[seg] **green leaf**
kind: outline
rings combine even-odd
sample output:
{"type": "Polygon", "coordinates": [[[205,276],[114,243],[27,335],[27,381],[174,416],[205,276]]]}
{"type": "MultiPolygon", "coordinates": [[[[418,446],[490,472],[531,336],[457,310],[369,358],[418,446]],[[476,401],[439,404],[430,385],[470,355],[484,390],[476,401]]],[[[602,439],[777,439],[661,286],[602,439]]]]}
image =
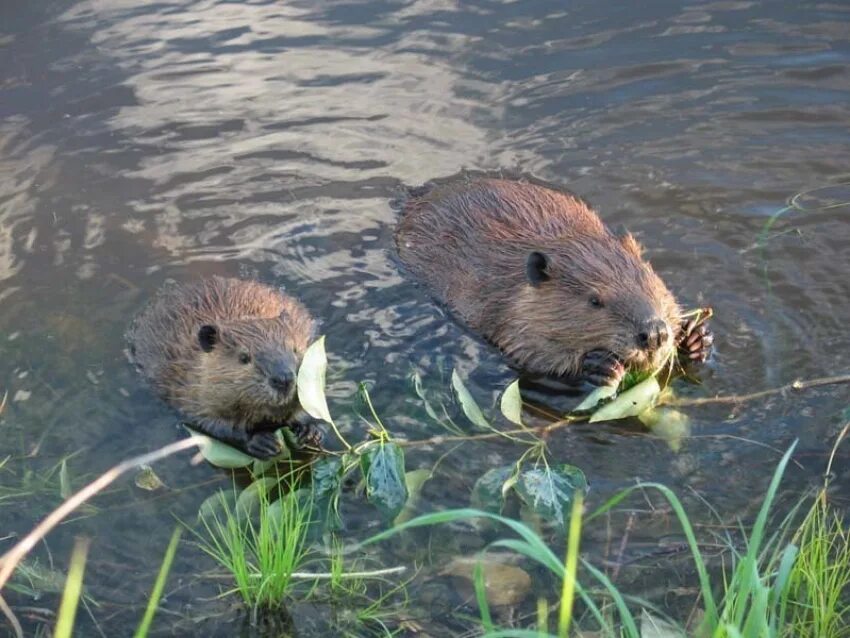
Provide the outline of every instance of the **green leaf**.
{"type": "Polygon", "coordinates": [[[236,501],[235,510],[238,518],[242,520],[248,520],[259,512],[261,501],[277,483],[276,479],[269,477],[265,477],[256,480],[240,492],[236,501]]]}
{"type": "Polygon", "coordinates": [[[640,414],[638,418],[649,428],[652,433],[665,441],[673,452],[679,452],[684,438],[689,437],[691,432],[690,421],[688,415],[678,410],[664,407],[666,408],[651,408],[640,414]]]}
{"type": "Polygon", "coordinates": [[[456,370],[452,370],[452,384],[465,415],[474,425],[482,429],[489,429],[489,424],[482,411],[466,387],[456,370]]]}
{"type": "Polygon", "coordinates": [[[331,423],[332,422],[325,395],[327,361],[324,343],[325,336],[322,336],[309,346],[305,352],[297,376],[297,392],[300,404],[307,413],[315,418],[331,423]]]}
{"type": "Polygon", "coordinates": [[[404,456],[402,448],[391,441],[380,441],[369,446],[360,456],[361,468],[366,484],[366,495],[369,502],[376,506],[383,516],[390,521],[394,520],[403,508],[408,496],[407,488],[404,477],[404,456]]]}
{"type": "Polygon", "coordinates": [[[433,475],[431,470],[422,468],[405,473],[405,482],[409,496],[400,514],[395,518],[394,523],[396,525],[403,523],[411,519],[416,511],[423,486],[433,475]]]}
{"type": "Polygon", "coordinates": [[[163,487],[165,487],[163,482],[149,465],[141,465],[134,479],[135,485],[141,489],[148,491],[154,491],[163,487]]]}
{"type": "Polygon", "coordinates": [[[314,461],[311,465],[311,483],[314,520],[320,525],[321,531],[334,531],[342,529],[342,523],[338,510],[338,505],[343,475],[343,462],[341,458],[334,456],[325,456],[314,461]]]}
{"type": "Polygon", "coordinates": [[[236,501],[236,494],[231,490],[219,490],[203,501],[198,510],[198,521],[206,520],[209,525],[216,520],[223,521],[227,518],[228,514],[234,510],[236,501]]]}
{"type": "Polygon", "coordinates": [[[190,434],[201,438],[202,442],[200,448],[201,454],[208,462],[217,467],[229,469],[242,468],[253,464],[256,459],[251,456],[217,440],[192,430],[188,427],[185,428],[190,434]]]}
{"type": "Polygon", "coordinates": [[[583,412],[592,410],[603,400],[613,397],[617,393],[618,387],[613,385],[604,385],[596,388],[585,397],[573,410],[573,412],[583,412]]]}
{"type": "Polygon", "coordinates": [[[569,512],[576,492],[586,493],[588,485],[584,473],[578,468],[571,465],[563,464],[554,466],[542,467],[521,471],[515,486],[515,490],[527,507],[539,516],[556,523],[560,530],[565,531],[569,512]]]}
{"type": "Polygon", "coordinates": [[[60,466],[59,476],[60,490],[60,495],[63,499],[67,499],[73,494],[73,490],[71,486],[66,460],[63,459],[60,466]]]}
{"type": "Polygon", "coordinates": [[[589,422],[609,421],[638,415],[654,406],[661,390],[656,378],[652,376],[619,395],[616,399],[604,405],[591,415],[589,422]]]}
{"type": "Polygon", "coordinates": [[[416,371],[413,375],[413,380],[414,390],[416,394],[422,401],[427,414],[435,421],[440,422],[441,419],[425,396],[421,375],[416,371]]]}
{"type": "Polygon", "coordinates": [[[500,402],[500,409],[505,418],[518,425],[522,425],[522,402],[519,385],[519,380],[517,379],[506,388],[502,395],[500,402]]]}
{"type": "Polygon", "coordinates": [[[505,486],[512,478],[517,470],[514,464],[490,469],[477,480],[473,488],[470,500],[472,507],[497,514],[500,513],[504,504],[505,486]]]}

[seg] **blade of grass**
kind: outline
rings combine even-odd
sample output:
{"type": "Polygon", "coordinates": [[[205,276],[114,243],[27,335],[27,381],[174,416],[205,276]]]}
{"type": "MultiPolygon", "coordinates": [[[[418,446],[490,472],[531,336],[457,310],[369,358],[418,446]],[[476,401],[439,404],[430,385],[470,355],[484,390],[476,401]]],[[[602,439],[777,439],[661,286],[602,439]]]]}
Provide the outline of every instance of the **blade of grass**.
{"type": "Polygon", "coordinates": [[[706,624],[711,627],[717,626],[718,613],[717,604],[713,596],[712,589],[704,559],[700,551],[693,528],[681,502],[678,498],[667,486],[657,483],[640,483],[633,487],[625,489],[607,501],[589,516],[587,520],[591,520],[610,510],[634,492],[642,489],[651,488],[660,492],[671,506],[681,526],[694,561],[694,565],[697,571],[700,584],[700,590],[704,600],[706,624]]]}
{"type": "Polygon", "coordinates": [[[71,638],[73,630],[76,612],[82,591],[82,582],[90,539],[77,538],[71,557],[69,569],[57,617],[53,638],[71,638]]]}
{"type": "Polygon", "coordinates": [[[174,531],[169,542],[152,591],[142,620],[134,635],[134,638],[145,638],[149,631],[166,583],[167,577],[175,556],[181,533],[181,529],[178,525],[174,531]]]}
{"type": "Polygon", "coordinates": [[[488,601],[483,566],[483,557],[480,553],[474,568],[473,576],[473,580],[476,598],[481,618],[481,622],[485,632],[492,632],[494,627],[488,601]]]}
{"type": "Polygon", "coordinates": [[[577,580],[577,570],[582,523],[583,497],[580,492],[576,492],[572,505],[564,568],[564,576],[562,580],[561,602],[559,616],[558,634],[560,638],[568,638],[572,615],[575,592],[575,587],[577,580]]]}

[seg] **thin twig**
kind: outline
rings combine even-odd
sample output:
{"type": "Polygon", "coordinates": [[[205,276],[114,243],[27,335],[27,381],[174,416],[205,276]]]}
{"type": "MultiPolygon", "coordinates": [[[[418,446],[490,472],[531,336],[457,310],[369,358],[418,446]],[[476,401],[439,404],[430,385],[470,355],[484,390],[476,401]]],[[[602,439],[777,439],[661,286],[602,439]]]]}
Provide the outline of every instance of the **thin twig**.
{"type": "Polygon", "coordinates": [[[817,387],[829,385],[850,383],[850,374],[819,378],[808,380],[796,380],[788,384],[779,387],[746,394],[697,398],[681,398],[669,400],[668,405],[683,406],[697,406],[709,404],[737,404],[777,394],[784,394],[790,391],[797,391],[817,387]]]}
{"type": "MultiPolygon", "coordinates": [[[[466,435],[454,435],[450,436],[442,435],[438,435],[427,439],[415,440],[398,440],[394,441],[400,446],[405,447],[412,447],[432,444],[436,445],[453,442],[463,442],[504,438],[508,438],[513,435],[530,434],[538,434],[547,433],[550,431],[560,429],[578,421],[581,418],[573,417],[568,417],[553,423],[535,427],[527,427],[523,429],[518,429],[492,432],[484,434],[466,435]]],[[[537,441],[526,441],[530,445],[534,445],[537,441]]]]}
{"type": "Polygon", "coordinates": [[[623,558],[631,531],[634,525],[636,517],[634,512],[630,512],[625,530],[618,548],[618,552],[611,577],[612,582],[616,581],[623,564],[623,558]]]}
{"type": "MultiPolygon", "coordinates": [[[[297,580],[330,580],[333,578],[348,579],[361,578],[365,579],[372,578],[377,578],[389,575],[404,573],[407,569],[406,565],[369,571],[349,572],[342,572],[338,574],[334,574],[329,572],[291,572],[290,577],[297,580]]],[[[233,579],[232,574],[226,573],[206,573],[205,577],[216,579],[233,579]]],[[[250,578],[263,578],[263,574],[251,574],[250,578]]]]}
{"type": "Polygon", "coordinates": [[[20,541],[0,557],[0,592],[9,579],[17,565],[31,550],[44,537],[68,515],[129,470],[154,462],[183,450],[204,444],[204,437],[192,436],[148,453],[123,461],[110,469],[66,500],[20,541]]]}
{"type": "Polygon", "coordinates": [[[343,579],[364,578],[375,578],[390,575],[404,573],[407,569],[406,565],[369,571],[349,572],[344,572],[337,574],[328,573],[294,572],[291,573],[291,578],[295,579],[314,580],[329,580],[335,577],[343,579]]]}

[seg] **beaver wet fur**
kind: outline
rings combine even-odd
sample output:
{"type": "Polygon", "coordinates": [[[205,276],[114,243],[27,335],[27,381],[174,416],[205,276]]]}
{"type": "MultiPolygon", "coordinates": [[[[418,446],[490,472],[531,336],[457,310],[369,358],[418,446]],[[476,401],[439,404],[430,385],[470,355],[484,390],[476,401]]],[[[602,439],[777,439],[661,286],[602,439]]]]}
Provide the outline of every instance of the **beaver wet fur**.
{"type": "Polygon", "coordinates": [[[300,409],[296,394],[296,371],[303,354],[314,336],[314,323],[308,311],[297,301],[276,289],[256,282],[215,276],[192,284],[166,286],[135,320],[128,333],[131,359],[162,399],[181,412],[190,427],[259,458],[271,458],[282,451],[274,431],[285,426],[290,427],[302,443],[318,444],[322,432],[300,409]]]}
{"type": "Polygon", "coordinates": [[[690,360],[705,361],[714,340],[706,325],[683,324],[676,300],[641,254],[641,248],[631,234],[618,235],[609,230],[587,203],[575,195],[524,181],[480,178],[427,186],[409,193],[394,235],[399,258],[406,268],[471,328],[496,345],[521,368],[534,373],[582,378],[596,385],[617,383],[626,367],[653,368],[667,359],[677,344],[690,360]]]}

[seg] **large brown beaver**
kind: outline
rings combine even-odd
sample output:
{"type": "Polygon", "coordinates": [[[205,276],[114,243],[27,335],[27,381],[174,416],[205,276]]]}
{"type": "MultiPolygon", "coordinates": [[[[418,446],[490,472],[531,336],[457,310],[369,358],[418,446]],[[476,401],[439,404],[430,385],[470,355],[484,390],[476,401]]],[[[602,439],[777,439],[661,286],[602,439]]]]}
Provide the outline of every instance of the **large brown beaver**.
{"type": "Polygon", "coordinates": [[[495,179],[471,179],[411,191],[395,233],[396,248],[403,264],[464,322],[503,350],[521,369],[548,375],[580,377],[596,385],[618,382],[626,367],[649,368],[667,359],[677,344],[691,360],[705,361],[714,339],[705,324],[695,327],[682,321],[677,301],[641,255],[641,248],[631,234],[618,235],[608,230],[590,206],[577,196],[523,181],[495,179]]]}
{"type": "Polygon", "coordinates": [[[296,395],[296,373],[301,357],[314,335],[314,321],[301,304],[278,290],[256,282],[217,277],[212,277],[193,284],[167,286],[135,320],[128,334],[131,358],[161,397],[186,417],[188,426],[259,458],[269,458],[281,452],[275,430],[289,426],[302,443],[317,443],[322,431],[301,412],[296,395]]]}

